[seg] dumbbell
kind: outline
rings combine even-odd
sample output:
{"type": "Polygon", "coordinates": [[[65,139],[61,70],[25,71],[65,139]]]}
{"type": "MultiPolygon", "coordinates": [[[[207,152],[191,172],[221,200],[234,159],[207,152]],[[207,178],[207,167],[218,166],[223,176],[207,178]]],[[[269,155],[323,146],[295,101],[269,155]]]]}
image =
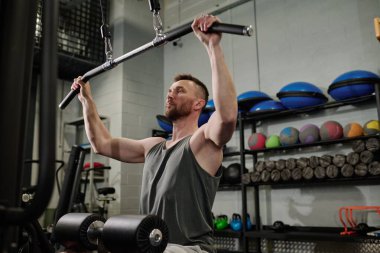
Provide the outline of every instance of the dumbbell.
{"type": "Polygon", "coordinates": [[[66,248],[74,251],[93,250],[104,247],[107,250],[112,253],[130,252],[137,253],[150,252],[159,253],[164,251],[167,245],[169,237],[169,233],[167,225],[160,217],[153,215],[124,215],[111,217],[107,221],[102,217],[96,214],[82,213],[68,213],[59,219],[55,227],[54,232],[57,242],[61,244],[66,248]]]}

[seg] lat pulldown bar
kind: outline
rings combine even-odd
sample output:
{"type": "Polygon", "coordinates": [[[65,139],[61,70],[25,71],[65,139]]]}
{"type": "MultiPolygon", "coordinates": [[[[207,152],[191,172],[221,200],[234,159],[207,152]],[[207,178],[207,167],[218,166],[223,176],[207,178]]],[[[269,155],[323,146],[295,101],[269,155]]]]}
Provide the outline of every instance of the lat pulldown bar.
{"type": "MultiPolygon", "coordinates": [[[[169,32],[161,34],[155,37],[152,41],[137,48],[113,60],[110,60],[95,68],[87,72],[82,76],[82,80],[85,82],[98,75],[113,68],[120,63],[125,61],[142,53],[154,47],[157,47],[166,43],[172,41],[185,35],[192,32],[191,21],[169,32]]],[[[234,34],[237,35],[250,36],[253,34],[253,30],[252,26],[246,26],[233,24],[219,23],[214,23],[208,30],[210,33],[214,32],[234,34]]],[[[79,92],[80,88],[69,92],[59,105],[59,108],[65,109],[66,107],[79,92]]]]}

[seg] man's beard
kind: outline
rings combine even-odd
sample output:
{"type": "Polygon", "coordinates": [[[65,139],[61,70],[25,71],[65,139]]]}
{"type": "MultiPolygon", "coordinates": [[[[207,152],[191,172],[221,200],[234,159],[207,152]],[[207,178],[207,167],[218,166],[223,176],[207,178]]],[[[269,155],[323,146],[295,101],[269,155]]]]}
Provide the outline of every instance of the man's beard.
{"type": "Polygon", "coordinates": [[[187,103],[189,104],[184,104],[178,108],[176,107],[174,107],[165,111],[165,115],[169,120],[174,121],[186,116],[190,114],[191,112],[191,103],[187,103]]]}

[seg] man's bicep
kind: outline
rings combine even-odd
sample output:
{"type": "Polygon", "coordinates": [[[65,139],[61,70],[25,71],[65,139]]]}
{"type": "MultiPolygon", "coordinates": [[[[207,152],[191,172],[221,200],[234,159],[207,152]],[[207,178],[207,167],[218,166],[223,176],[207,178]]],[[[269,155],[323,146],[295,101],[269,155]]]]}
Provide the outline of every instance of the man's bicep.
{"type": "Polygon", "coordinates": [[[144,162],[144,147],[143,143],[139,140],[135,140],[127,138],[123,138],[119,137],[121,138],[112,138],[108,145],[108,147],[104,147],[105,152],[101,154],[111,158],[125,162],[135,163],[144,162]]]}
{"type": "Polygon", "coordinates": [[[119,150],[120,155],[119,156],[123,159],[119,159],[122,161],[132,163],[141,163],[145,161],[145,156],[153,146],[160,142],[162,142],[164,139],[160,137],[151,137],[139,140],[135,140],[126,138],[121,138],[117,141],[120,148],[116,148],[115,150],[119,150]]]}

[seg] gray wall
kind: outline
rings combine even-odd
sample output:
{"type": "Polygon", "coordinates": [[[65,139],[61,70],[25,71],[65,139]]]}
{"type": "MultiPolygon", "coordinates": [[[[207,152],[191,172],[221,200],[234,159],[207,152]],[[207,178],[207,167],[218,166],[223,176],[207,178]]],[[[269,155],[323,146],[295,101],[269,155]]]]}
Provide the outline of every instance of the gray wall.
{"type": "MultiPolygon", "coordinates": [[[[330,83],[339,75],[350,70],[361,69],[379,73],[380,62],[379,58],[380,48],[373,31],[373,19],[380,9],[379,0],[326,0],[322,1],[304,0],[256,0],[256,36],[252,38],[224,35],[222,43],[227,61],[233,75],[238,94],[250,90],[260,90],[275,98],[279,89],[290,82],[301,81],[311,82],[326,91],[330,83]]],[[[261,191],[261,215],[264,224],[271,224],[277,219],[293,225],[341,226],[337,215],[339,206],[350,205],[375,205],[380,186],[327,186],[325,187],[307,187],[299,189],[281,189],[273,190],[264,187],[261,191]]],[[[164,95],[171,82],[172,75],[179,72],[190,72],[210,84],[210,68],[206,53],[194,36],[189,35],[181,39],[182,47],[166,46],[164,50],[164,95]]],[[[362,124],[377,117],[373,104],[369,106],[348,107],[325,111],[310,117],[303,115],[291,117],[285,119],[262,122],[258,130],[266,134],[278,134],[285,126],[293,126],[298,128],[307,123],[313,123],[320,126],[324,120],[337,119],[343,126],[349,122],[356,121],[362,124]]],[[[230,215],[234,212],[241,212],[240,192],[218,192],[213,210],[216,215],[223,213],[230,215]]],[[[254,2],[249,2],[220,15],[223,22],[255,25],[254,2]]],[[[281,153],[267,154],[262,158],[275,160],[281,158],[317,155],[328,153],[348,153],[350,147],[346,145],[293,151],[285,154],[281,153]]],[[[234,148],[238,147],[238,135],[236,134],[227,146],[234,148]]],[[[254,217],[252,192],[249,192],[249,213],[254,217]]],[[[224,165],[237,161],[229,158],[224,160],[224,165]]],[[[253,164],[248,159],[247,166],[251,169],[253,164]]],[[[245,135],[247,139],[250,132],[247,128],[245,135]]],[[[370,215],[370,219],[376,218],[370,215]]]]}

